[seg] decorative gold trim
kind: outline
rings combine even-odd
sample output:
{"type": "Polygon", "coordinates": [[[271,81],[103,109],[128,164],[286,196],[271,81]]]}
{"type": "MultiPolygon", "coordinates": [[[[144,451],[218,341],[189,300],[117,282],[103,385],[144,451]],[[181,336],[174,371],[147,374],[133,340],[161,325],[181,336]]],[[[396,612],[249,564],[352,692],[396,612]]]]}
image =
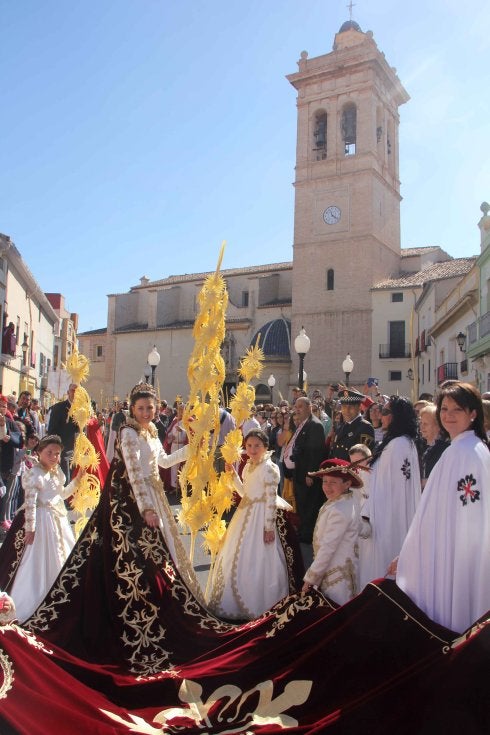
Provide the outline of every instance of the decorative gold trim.
{"type": "Polygon", "coordinates": [[[7,654],[0,651],[0,670],[2,674],[2,680],[0,683],[0,699],[5,699],[13,685],[14,679],[14,671],[12,663],[7,654]]]}
{"type": "MultiPolygon", "coordinates": [[[[385,592],[377,585],[370,581],[367,586],[370,586],[377,590],[379,595],[382,595],[391,602],[402,611],[405,617],[404,619],[407,620],[409,619],[419,627],[429,634],[430,637],[435,639],[446,645],[444,646],[450,648],[452,642],[441,638],[423,625],[409,613],[397,602],[385,592]]],[[[443,648],[443,652],[446,652],[443,648]]]]}
{"type": "Polygon", "coordinates": [[[286,513],[282,511],[276,513],[276,528],[281,546],[286,560],[286,565],[288,577],[289,594],[294,594],[296,591],[296,581],[293,574],[294,564],[295,561],[293,548],[287,543],[287,525],[288,527],[286,513]]]}
{"type": "Polygon", "coordinates": [[[272,608],[270,612],[265,614],[274,616],[271,628],[265,635],[267,639],[275,636],[277,632],[282,630],[297,614],[308,611],[314,608],[328,607],[333,611],[338,608],[332,605],[322,594],[317,592],[316,594],[308,593],[292,595],[288,600],[287,604],[282,601],[272,608]]]}
{"type": "Polygon", "coordinates": [[[480,633],[486,626],[490,625],[490,619],[480,622],[476,623],[469,628],[461,635],[454,639],[451,644],[443,648],[443,653],[448,653],[452,650],[456,649],[460,646],[468,642],[472,638],[476,635],[480,633]]]}
{"type": "Polygon", "coordinates": [[[134,429],[137,433],[142,435],[146,437],[148,435],[154,438],[158,438],[158,431],[156,427],[153,422],[150,422],[148,429],[142,427],[140,423],[131,417],[127,417],[125,424],[120,428],[124,428],[126,426],[134,429]]]}
{"type": "Polygon", "coordinates": [[[328,570],[323,575],[320,585],[321,591],[326,590],[345,580],[348,583],[350,596],[352,598],[357,594],[356,573],[352,560],[348,557],[344,565],[339,565],[328,570]]]}

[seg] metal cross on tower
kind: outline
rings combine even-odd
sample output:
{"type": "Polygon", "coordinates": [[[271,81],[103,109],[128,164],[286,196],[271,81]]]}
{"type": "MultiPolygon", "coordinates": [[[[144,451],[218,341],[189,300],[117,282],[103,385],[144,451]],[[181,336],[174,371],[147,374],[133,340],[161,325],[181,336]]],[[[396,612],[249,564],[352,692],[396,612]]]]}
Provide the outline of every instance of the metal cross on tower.
{"type": "Polygon", "coordinates": [[[346,6],[349,10],[350,15],[350,19],[352,22],[352,9],[356,4],[357,3],[353,3],[352,0],[350,0],[349,4],[346,6]]]}

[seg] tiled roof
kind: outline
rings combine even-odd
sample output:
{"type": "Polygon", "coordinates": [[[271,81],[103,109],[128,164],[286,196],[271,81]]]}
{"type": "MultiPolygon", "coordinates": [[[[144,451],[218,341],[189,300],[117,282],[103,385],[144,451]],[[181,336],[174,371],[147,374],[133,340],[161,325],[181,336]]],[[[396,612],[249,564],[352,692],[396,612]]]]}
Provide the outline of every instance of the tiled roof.
{"type": "Polygon", "coordinates": [[[83,332],[77,334],[78,337],[82,336],[97,335],[105,334],[107,333],[107,329],[105,326],[104,328],[94,329],[95,330],[90,330],[83,332]]]}
{"type": "Polygon", "coordinates": [[[440,246],[422,246],[424,247],[401,248],[401,257],[411,257],[421,255],[440,250],[440,246]]]}
{"type": "MultiPolygon", "coordinates": [[[[237,275],[245,275],[250,274],[252,275],[278,271],[292,270],[292,261],[288,262],[276,263],[271,264],[221,270],[220,273],[225,278],[237,275]]],[[[157,286],[170,285],[183,282],[202,281],[207,277],[211,275],[214,271],[207,272],[169,276],[166,278],[149,282],[145,284],[132,287],[131,292],[142,288],[153,288],[157,286]]]]}
{"type": "Polygon", "coordinates": [[[426,283],[432,281],[445,279],[459,276],[463,276],[469,272],[473,266],[476,260],[476,256],[473,257],[454,259],[434,264],[415,273],[411,273],[403,274],[395,278],[386,279],[373,286],[372,290],[378,290],[398,288],[421,287],[426,283]]]}
{"type": "Polygon", "coordinates": [[[251,341],[251,345],[255,345],[260,335],[258,346],[262,348],[265,356],[278,357],[290,357],[291,327],[291,322],[283,318],[278,318],[267,323],[260,328],[253,337],[251,341]]]}

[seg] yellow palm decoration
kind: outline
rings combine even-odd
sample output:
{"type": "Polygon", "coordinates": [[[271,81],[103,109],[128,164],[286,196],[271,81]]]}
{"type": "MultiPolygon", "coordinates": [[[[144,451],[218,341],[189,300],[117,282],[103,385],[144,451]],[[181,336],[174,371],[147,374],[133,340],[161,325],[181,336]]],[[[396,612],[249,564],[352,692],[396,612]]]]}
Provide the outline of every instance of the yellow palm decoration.
{"type": "Polygon", "coordinates": [[[237,387],[236,393],[230,402],[230,406],[234,417],[238,426],[240,426],[245,420],[249,418],[251,409],[254,403],[255,397],[255,389],[243,382],[240,382],[237,387]]]}
{"type": "MultiPolygon", "coordinates": [[[[75,524],[75,532],[77,536],[83,529],[90,513],[97,505],[100,495],[100,484],[97,476],[87,473],[89,469],[96,470],[100,460],[99,456],[86,436],[83,432],[92,414],[92,408],[89,394],[84,388],[78,385],[70,408],[69,415],[78,426],[80,431],[75,442],[72,465],[77,466],[86,473],[79,477],[71,504],[73,509],[79,516],[75,524]]],[[[66,369],[69,373],[73,382],[78,384],[87,380],[89,373],[89,360],[75,348],[66,365],[66,369]]]]}
{"type": "Polygon", "coordinates": [[[203,534],[203,546],[204,550],[210,553],[213,562],[219,550],[221,543],[226,531],[226,522],[222,520],[219,520],[217,516],[208,526],[207,530],[203,534]]]}
{"type": "Polygon", "coordinates": [[[94,508],[94,498],[98,499],[100,492],[100,484],[97,476],[90,474],[85,474],[78,482],[76,488],[71,504],[73,509],[79,516],[75,523],[74,531],[77,537],[83,529],[87,521],[87,516],[94,508]]]}
{"type": "Polygon", "coordinates": [[[191,560],[193,554],[197,533],[210,522],[213,515],[211,501],[212,491],[217,481],[214,465],[214,456],[219,430],[218,398],[225,375],[225,365],[220,351],[225,332],[225,318],[228,299],[225,281],[219,273],[226,243],[222,242],[216,271],[206,279],[198,297],[199,311],[194,324],[193,332],[195,343],[188,365],[189,399],[184,409],[183,422],[189,438],[189,458],[180,472],[180,485],[183,491],[182,510],[178,520],[191,530],[191,560]]]}
{"type": "Polygon", "coordinates": [[[76,465],[80,467],[83,470],[94,469],[98,466],[100,459],[100,455],[95,450],[92,444],[84,433],[79,433],[76,439],[74,449],[74,456],[76,456],[76,465]]]}
{"type": "MultiPolygon", "coordinates": [[[[234,487],[232,475],[226,472],[217,477],[214,465],[215,454],[219,433],[219,398],[225,377],[225,365],[220,349],[225,336],[225,320],[228,298],[225,281],[219,272],[224,252],[225,242],[221,248],[216,271],[206,279],[198,296],[199,312],[194,323],[193,334],[195,341],[193,350],[188,363],[189,399],[184,409],[183,422],[189,438],[189,457],[179,475],[183,495],[179,523],[191,531],[191,561],[193,557],[196,535],[203,527],[204,546],[210,552],[212,565],[227,525],[220,518],[231,507],[234,487]]],[[[239,373],[245,382],[239,384],[230,405],[238,427],[248,417],[255,398],[255,390],[246,383],[260,375],[264,358],[262,350],[256,345],[250,348],[242,360],[239,373]]],[[[229,432],[221,449],[221,453],[226,463],[231,465],[241,458],[242,435],[240,429],[229,432]]]]}
{"type": "Polygon", "coordinates": [[[242,445],[243,437],[240,429],[235,429],[227,434],[225,438],[225,442],[221,448],[221,454],[224,460],[228,464],[233,464],[240,461],[242,453],[242,445]]]}
{"type": "Polygon", "coordinates": [[[68,359],[66,365],[66,370],[70,375],[74,383],[78,384],[84,382],[88,379],[89,371],[89,362],[87,357],[79,353],[76,347],[68,359]]]}
{"type": "Polygon", "coordinates": [[[260,333],[256,339],[256,344],[248,349],[246,354],[242,361],[239,371],[240,375],[247,384],[249,382],[254,378],[260,377],[263,367],[264,354],[262,349],[258,345],[260,338],[260,333]]]}

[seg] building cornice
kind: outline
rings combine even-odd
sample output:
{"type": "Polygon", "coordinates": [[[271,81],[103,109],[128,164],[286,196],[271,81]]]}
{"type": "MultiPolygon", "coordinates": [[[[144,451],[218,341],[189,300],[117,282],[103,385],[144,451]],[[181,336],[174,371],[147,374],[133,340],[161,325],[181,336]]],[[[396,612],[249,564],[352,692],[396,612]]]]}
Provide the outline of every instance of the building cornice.
{"type": "Polygon", "coordinates": [[[0,234],[0,256],[5,258],[11,267],[17,272],[19,279],[25,290],[28,299],[36,299],[39,304],[42,308],[48,320],[54,325],[59,322],[59,318],[39,285],[12,240],[6,235],[0,234]]]}

